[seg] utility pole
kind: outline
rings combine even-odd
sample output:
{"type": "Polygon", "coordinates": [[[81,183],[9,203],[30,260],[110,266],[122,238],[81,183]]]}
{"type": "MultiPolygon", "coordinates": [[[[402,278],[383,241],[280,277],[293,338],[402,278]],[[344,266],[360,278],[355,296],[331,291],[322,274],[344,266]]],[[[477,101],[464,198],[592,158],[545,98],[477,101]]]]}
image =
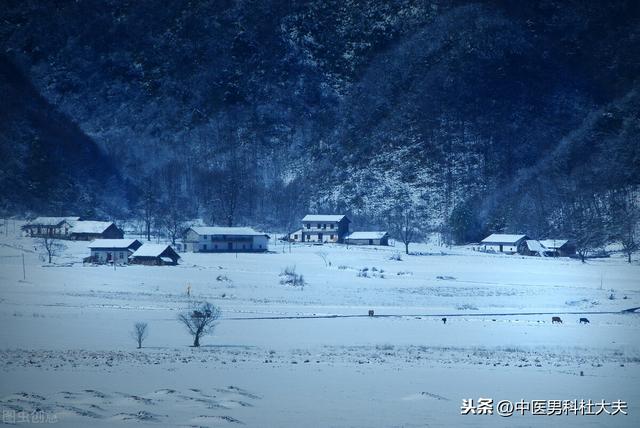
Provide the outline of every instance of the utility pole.
{"type": "Polygon", "coordinates": [[[22,252],[22,259],[23,275],[23,280],[26,280],[26,271],[25,267],[24,252],[22,252]]]}

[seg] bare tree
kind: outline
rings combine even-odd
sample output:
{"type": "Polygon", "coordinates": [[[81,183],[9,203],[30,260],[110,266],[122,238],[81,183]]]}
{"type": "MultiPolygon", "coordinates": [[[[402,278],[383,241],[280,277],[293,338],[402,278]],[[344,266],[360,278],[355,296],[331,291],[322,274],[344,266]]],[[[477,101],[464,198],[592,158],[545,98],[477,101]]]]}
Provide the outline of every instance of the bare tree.
{"type": "Polygon", "coordinates": [[[138,205],[138,211],[145,227],[145,233],[147,241],[151,241],[151,227],[153,223],[155,213],[157,210],[157,193],[155,190],[155,184],[151,178],[147,177],[144,181],[145,183],[138,205]]]}
{"type": "Polygon", "coordinates": [[[146,338],[148,334],[147,326],[148,327],[147,323],[140,322],[135,323],[133,331],[131,332],[132,336],[137,343],[138,349],[142,348],[142,343],[146,338]]]}
{"type": "Polygon", "coordinates": [[[416,210],[415,208],[407,203],[408,204],[402,204],[395,208],[389,215],[388,221],[390,230],[393,235],[405,245],[405,250],[406,254],[409,254],[409,244],[422,238],[423,235],[421,230],[418,226],[418,220],[416,210]]]}
{"type": "Polygon", "coordinates": [[[40,247],[44,253],[48,258],[48,264],[52,263],[52,259],[67,247],[56,238],[49,236],[45,236],[40,239],[39,244],[40,247]]]}
{"type": "Polygon", "coordinates": [[[325,251],[320,251],[315,253],[323,260],[325,267],[327,267],[331,265],[331,263],[328,259],[328,253],[325,251]]]}
{"type": "Polygon", "coordinates": [[[212,333],[221,314],[220,309],[208,302],[197,302],[193,301],[190,305],[189,309],[185,312],[180,314],[178,318],[185,326],[194,339],[193,346],[198,348],[200,345],[200,338],[208,334],[212,333]]]}

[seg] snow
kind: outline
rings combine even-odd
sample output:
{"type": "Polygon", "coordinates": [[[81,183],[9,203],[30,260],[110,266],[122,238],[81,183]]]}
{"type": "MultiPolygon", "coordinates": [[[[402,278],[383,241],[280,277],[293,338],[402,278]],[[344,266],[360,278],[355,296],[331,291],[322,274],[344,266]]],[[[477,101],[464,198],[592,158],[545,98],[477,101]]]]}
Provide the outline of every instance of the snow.
{"type": "Polygon", "coordinates": [[[165,251],[170,247],[170,245],[164,244],[158,244],[144,243],[141,247],[136,250],[131,256],[132,258],[139,257],[158,257],[165,251]]]}
{"type": "Polygon", "coordinates": [[[264,233],[258,232],[251,228],[245,227],[213,227],[204,226],[200,227],[192,227],[190,228],[199,235],[218,235],[241,236],[264,236],[264,233]]]}
{"type": "Polygon", "coordinates": [[[546,251],[549,251],[549,249],[542,245],[540,241],[534,240],[526,240],[526,244],[529,250],[533,252],[537,252],[540,256],[543,256],[546,251]]]}
{"type": "Polygon", "coordinates": [[[304,222],[340,222],[344,217],[345,219],[345,215],[307,215],[301,220],[304,222]]]}
{"type": "Polygon", "coordinates": [[[268,253],[182,253],[183,263],[176,267],[82,265],[87,243],[68,241],[66,250],[48,266],[34,249],[37,240],[22,236],[0,235],[0,408],[30,411],[38,408],[57,416],[61,426],[111,427],[140,423],[158,426],[204,426],[245,425],[251,427],[333,426],[338,427],[441,426],[547,426],[550,422],[568,427],[597,426],[640,427],[640,314],[620,312],[640,305],[640,264],[636,256],[630,265],[621,254],[582,263],[576,259],[514,256],[476,252],[470,248],[412,244],[414,253],[395,261],[396,247],[291,244],[272,241],[268,253]],[[629,402],[629,416],[555,416],[551,418],[517,414],[512,417],[460,415],[461,400],[482,397],[499,399],[622,400],[629,402]],[[191,338],[176,318],[194,300],[209,300],[223,311],[214,335],[203,337],[201,348],[190,348],[191,338]],[[286,267],[293,267],[308,283],[303,289],[280,284],[280,274],[286,267]],[[139,351],[130,335],[135,321],[149,324],[149,336],[139,351]],[[561,316],[563,324],[551,324],[551,316],[561,316]],[[588,317],[590,325],[578,324],[579,317],[588,317]],[[369,309],[375,310],[375,317],[366,316],[369,309]],[[24,254],[26,279],[21,265],[24,254]]]}
{"type": "Polygon", "coordinates": [[[346,237],[346,239],[354,240],[358,240],[363,239],[361,240],[371,239],[375,240],[383,238],[388,233],[383,231],[379,232],[375,231],[359,231],[357,232],[353,232],[346,237]]]}
{"type": "Polygon", "coordinates": [[[127,249],[134,244],[138,240],[134,239],[96,239],[89,244],[88,248],[96,249],[100,248],[107,249],[127,249]]]}
{"type": "Polygon", "coordinates": [[[520,239],[526,238],[526,235],[506,234],[492,234],[480,242],[485,243],[490,244],[488,243],[503,244],[513,244],[517,243],[520,239]]]}
{"type": "Polygon", "coordinates": [[[107,228],[114,224],[112,222],[96,221],[75,221],[70,223],[72,227],[71,232],[72,233],[76,234],[80,233],[95,234],[103,233],[107,228]]]}

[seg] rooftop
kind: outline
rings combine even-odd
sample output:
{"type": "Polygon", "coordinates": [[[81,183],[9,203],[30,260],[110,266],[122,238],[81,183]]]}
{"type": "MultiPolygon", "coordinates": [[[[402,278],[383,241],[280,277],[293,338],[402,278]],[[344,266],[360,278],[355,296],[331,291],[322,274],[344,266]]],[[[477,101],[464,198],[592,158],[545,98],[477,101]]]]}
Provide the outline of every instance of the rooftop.
{"type": "Polygon", "coordinates": [[[480,242],[485,243],[495,243],[510,244],[514,244],[522,239],[527,238],[527,236],[522,234],[492,234],[480,242]]]}
{"type": "Polygon", "coordinates": [[[304,222],[309,221],[313,222],[317,221],[324,222],[340,222],[343,218],[347,217],[344,215],[307,215],[301,220],[304,222]]]}
{"type": "Polygon", "coordinates": [[[191,227],[191,229],[199,235],[219,235],[242,236],[266,236],[266,233],[258,232],[251,228],[247,227],[213,227],[205,226],[199,227],[191,227]]]}
{"type": "Polygon", "coordinates": [[[166,244],[155,244],[145,243],[137,250],[130,257],[158,257],[168,249],[173,250],[170,245],[166,244]]]}
{"type": "Polygon", "coordinates": [[[358,232],[353,232],[346,237],[346,239],[381,239],[386,235],[388,235],[388,233],[384,231],[360,231],[358,232]]]}

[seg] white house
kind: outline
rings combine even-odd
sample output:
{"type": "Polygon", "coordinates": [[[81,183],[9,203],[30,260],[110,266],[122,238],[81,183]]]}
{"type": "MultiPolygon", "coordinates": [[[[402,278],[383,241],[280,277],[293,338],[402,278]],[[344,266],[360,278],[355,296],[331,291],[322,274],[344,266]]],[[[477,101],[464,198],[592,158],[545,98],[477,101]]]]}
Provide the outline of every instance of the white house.
{"type": "Polygon", "coordinates": [[[184,242],[186,251],[199,252],[263,252],[268,250],[269,235],[259,232],[247,227],[212,227],[205,226],[201,227],[192,227],[188,229],[184,242]]]}
{"type": "Polygon", "coordinates": [[[345,237],[349,234],[349,226],[350,220],[344,215],[306,215],[302,220],[301,242],[317,242],[321,243],[328,242],[336,242],[340,243],[344,242],[345,237]]]}
{"type": "Polygon", "coordinates": [[[131,255],[142,246],[142,243],[136,239],[96,239],[89,244],[88,246],[91,252],[90,258],[85,259],[85,262],[100,263],[109,263],[114,262],[120,264],[127,264],[131,255]]]}
{"type": "Polygon", "coordinates": [[[384,231],[361,231],[357,232],[353,232],[345,238],[345,243],[352,245],[381,245],[386,246],[390,244],[388,242],[389,238],[389,234],[384,231]]]}
{"type": "Polygon", "coordinates": [[[523,253],[526,245],[525,241],[529,238],[525,235],[511,234],[493,234],[482,240],[480,244],[482,249],[485,251],[489,251],[513,254],[516,253],[523,253]]]}

